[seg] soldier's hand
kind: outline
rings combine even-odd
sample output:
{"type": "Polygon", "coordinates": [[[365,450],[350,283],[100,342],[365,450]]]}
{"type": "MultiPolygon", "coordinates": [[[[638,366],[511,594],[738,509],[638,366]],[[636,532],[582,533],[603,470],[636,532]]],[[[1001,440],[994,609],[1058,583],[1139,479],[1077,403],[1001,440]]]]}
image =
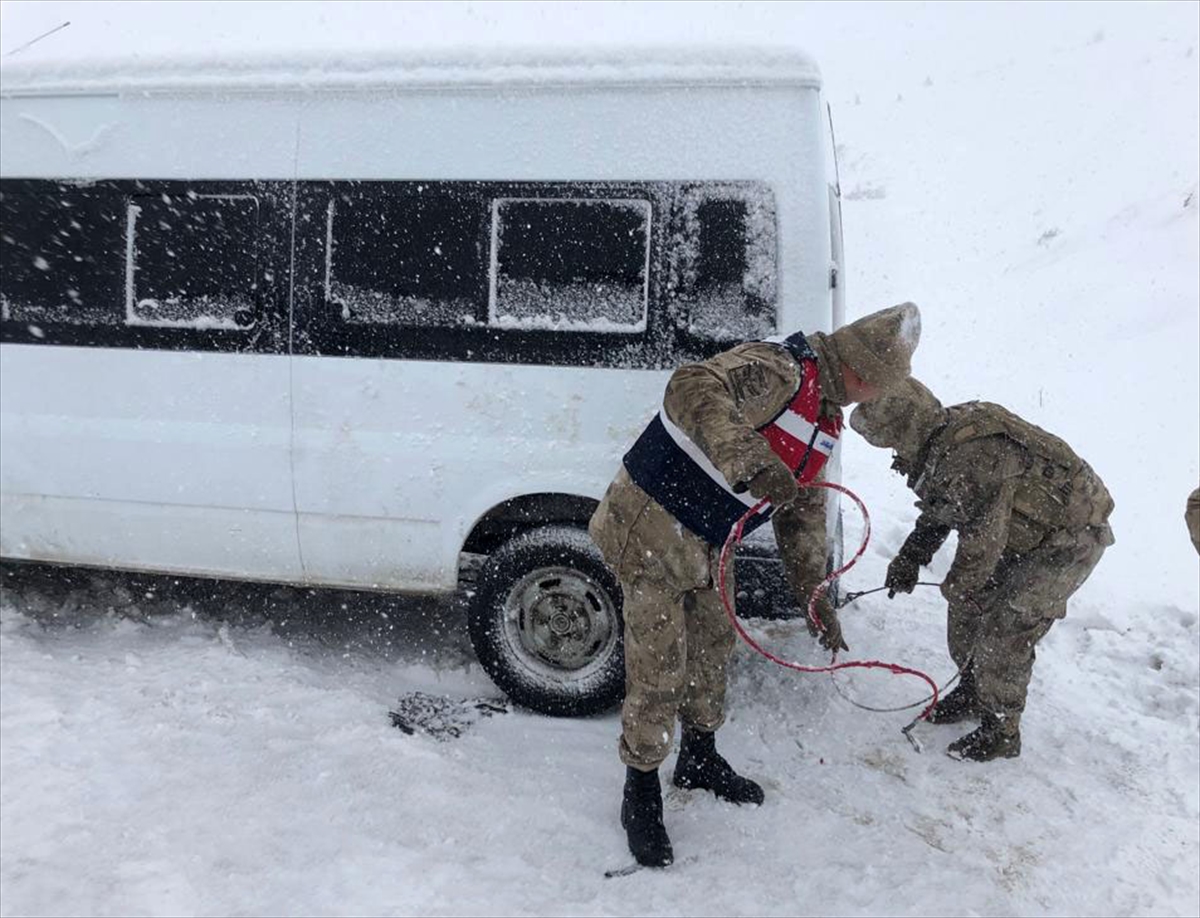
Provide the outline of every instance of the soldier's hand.
{"type": "Polygon", "coordinates": [[[919,579],[920,566],[916,561],[901,553],[889,565],[884,585],[888,588],[888,598],[894,598],[897,592],[906,593],[911,593],[917,584],[919,579]]]}
{"type": "Polygon", "coordinates": [[[827,649],[834,651],[842,650],[849,651],[848,646],[844,640],[838,616],[828,599],[823,594],[817,604],[815,612],[824,627],[824,631],[819,631],[807,615],[804,620],[811,636],[819,638],[821,644],[827,649]]]}
{"type": "Polygon", "coordinates": [[[845,642],[837,613],[830,611],[823,616],[822,621],[825,627],[820,636],[820,641],[823,647],[835,653],[839,651],[849,651],[849,647],[845,642]]]}
{"type": "Polygon", "coordinates": [[[754,475],[748,482],[748,490],[758,500],[768,499],[774,508],[779,508],[785,506],[793,501],[799,493],[798,485],[792,473],[780,459],[767,466],[754,475]]]}

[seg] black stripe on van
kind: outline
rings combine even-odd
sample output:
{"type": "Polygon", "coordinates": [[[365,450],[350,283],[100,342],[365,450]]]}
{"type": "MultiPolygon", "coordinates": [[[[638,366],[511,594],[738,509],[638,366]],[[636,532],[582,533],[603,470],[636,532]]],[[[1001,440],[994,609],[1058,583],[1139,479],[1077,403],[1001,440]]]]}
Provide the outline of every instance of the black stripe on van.
{"type": "Polygon", "coordinates": [[[712,355],[737,340],[761,337],[774,329],[775,211],[771,189],[756,182],[223,181],[2,179],[0,188],[0,339],[7,343],[483,362],[661,368],[712,355]]]}

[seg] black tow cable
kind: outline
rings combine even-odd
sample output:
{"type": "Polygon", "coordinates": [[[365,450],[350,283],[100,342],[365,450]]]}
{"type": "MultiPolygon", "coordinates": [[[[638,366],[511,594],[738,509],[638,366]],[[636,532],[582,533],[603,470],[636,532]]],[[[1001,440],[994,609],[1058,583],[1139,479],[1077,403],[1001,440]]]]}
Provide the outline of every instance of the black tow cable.
{"type": "MultiPolygon", "coordinates": [[[[879,592],[888,589],[886,585],[873,589],[854,592],[846,592],[844,601],[839,604],[838,610],[844,608],[851,603],[864,596],[879,592]]],[[[915,586],[935,586],[940,587],[941,583],[919,582],[915,586]]]]}
{"type": "MultiPolygon", "coordinates": [[[[896,713],[926,705],[933,697],[932,693],[917,701],[910,704],[887,708],[870,706],[860,703],[846,693],[839,684],[834,673],[830,671],[829,676],[836,693],[853,706],[862,710],[874,713],[896,713]]],[[[839,611],[862,597],[889,589],[886,585],[873,589],[846,593],[842,602],[837,607],[839,611]]],[[[918,752],[922,750],[910,732],[920,718],[918,718],[901,731],[918,752]]],[[[961,676],[961,671],[957,671],[938,691],[939,698],[943,696],[947,689],[953,686],[961,676]]],[[[918,582],[916,586],[940,587],[940,583],[918,582]]]]}

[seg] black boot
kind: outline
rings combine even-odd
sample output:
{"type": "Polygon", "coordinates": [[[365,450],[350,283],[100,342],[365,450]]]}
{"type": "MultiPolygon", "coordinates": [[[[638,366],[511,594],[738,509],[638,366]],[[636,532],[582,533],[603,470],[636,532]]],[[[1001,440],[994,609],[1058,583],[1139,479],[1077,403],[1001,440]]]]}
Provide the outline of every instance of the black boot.
{"type": "Polygon", "coordinates": [[[950,744],[947,749],[948,754],[955,758],[982,762],[1002,757],[1011,758],[1019,756],[1021,749],[1019,722],[1006,721],[989,712],[984,711],[980,727],[950,744]]]}
{"type": "Polygon", "coordinates": [[[737,804],[748,803],[759,805],[765,800],[763,790],[758,784],[737,774],[725,759],[716,752],[714,733],[685,728],[673,778],[674,784],[682,788],[710,790],[718,797],[737,804]]]}
{"type": "Polygon", "coordinates": [[[627,833],[628,845],[638,864],[650,867],[664,867],[673,863],[673,850],[663,822],[663,809],[661,788],[658,771],[643,772],[628,766],[621,810],[621,823],[627,833]]]}
{"type": "Polygon", "coordinates": [[[969,668],[962,671],[958,685],[937,703],[927,718],[928,722],[935,724],[952,724],[981,715],[981,706],[978,699],[973,672],[969,668]]]}

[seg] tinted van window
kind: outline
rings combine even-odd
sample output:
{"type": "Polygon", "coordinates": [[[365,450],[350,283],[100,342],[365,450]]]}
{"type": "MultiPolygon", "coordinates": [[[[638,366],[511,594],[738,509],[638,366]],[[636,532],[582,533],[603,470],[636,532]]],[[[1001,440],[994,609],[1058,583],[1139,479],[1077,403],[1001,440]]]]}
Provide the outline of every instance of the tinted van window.
{"type": "Polygon", "coordinates": [[[156,327],[238,329],[254,325],[257,313],[258,261],[258,199],[249,195],[202,195],[191,192],[173,195],[165,192],[156,197],[142,196],[133,198],[128,206],[130,245],[129,285],[126,320],[130,324],[156,327]]]}
{"type": "Polygon", "coordinates": [[[690,187],[684,191],[676,211],[672,241],[670,289],[674,298],[684,304],[687,332],[701,340],[727,343],[766,337],[774,333],[776,301],[776,217],[773,197],[768,187],[756,184],[715,183],[690,187]]]}
{"type": "Polygon", "coordinates": [[[486,203],[476,195],[456,192],[450,184],[403,184],[393,191],[372,184],[367,191],[351,188],[335,193],[327,207],[327,301],[339,308],[342,320],[353,323],[420,326],[473,324],[480,319],[486,290],[486,203]]]}
{"type": "Polygon", "coordinates": [[[4,320],[36,325],[40,323],[117,324],[123,321],[126,250],[125,202],[104,190],[43,183],[44,191],[34,192],[6,189],[0,192],[0,306],[4,320]]]}
{"type": "Polygon", "coordinates": [[[651,207],[647,200],[566,200],[498,199],[494,208],[495,274],[490,323],[508,327],[541,329],[634,332],[646,329],[648,261],[651,207]]]}

